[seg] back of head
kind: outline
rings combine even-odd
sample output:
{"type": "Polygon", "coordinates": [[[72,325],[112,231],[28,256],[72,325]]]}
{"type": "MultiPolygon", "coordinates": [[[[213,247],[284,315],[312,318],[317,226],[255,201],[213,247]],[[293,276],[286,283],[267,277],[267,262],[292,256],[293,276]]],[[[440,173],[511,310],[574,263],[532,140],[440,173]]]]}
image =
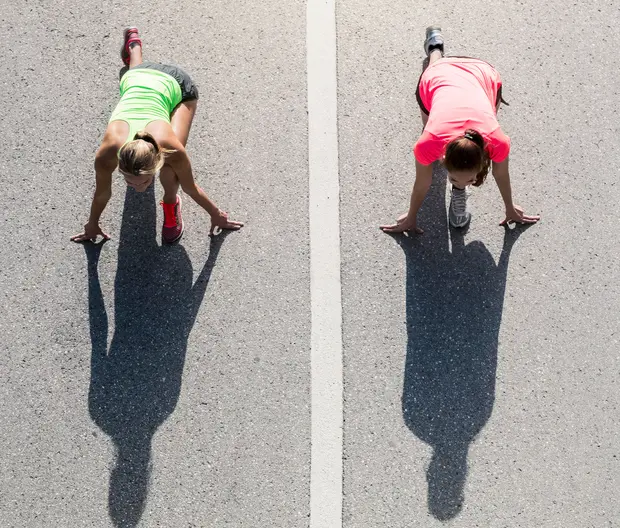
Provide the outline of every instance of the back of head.
{"type": "Polygon", "coordinates": [[[448,172],[456,172],[461,171],[476,172],[476,182],[472,185],[477,186],[482,185],[488,173],[490,165],[490,160],[485,148],[484,140],[481,134],[472,129],[467,129],[463,136],[453,140],[447,145],[444,160],[444,165],[448,172]]]}
{"type": "Polygon", "coordinates": [[[139,176],[154,175],[161,169],[164,164],[164,150],[160,148],[153,136],[144,131],[136,133],[133,140],[126,143],[119,151],[119,168],[122,172],[139,176]]]}

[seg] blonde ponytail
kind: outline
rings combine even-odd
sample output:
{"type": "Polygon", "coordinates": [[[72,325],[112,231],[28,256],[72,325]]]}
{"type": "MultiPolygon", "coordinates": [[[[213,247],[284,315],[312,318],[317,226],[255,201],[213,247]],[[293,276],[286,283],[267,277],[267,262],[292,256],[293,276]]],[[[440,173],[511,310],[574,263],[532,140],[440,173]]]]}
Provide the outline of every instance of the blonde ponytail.
{"type": "Polygon", "coordinates": [[[119,169],[123,172],[137,176],[152,175],[156,174],[163,166],[165,162],[165,155],[175,151],[161,148],[153,136],[144,130],[136,133],[132,141],[127,142],[119,151],[119,169]]]}

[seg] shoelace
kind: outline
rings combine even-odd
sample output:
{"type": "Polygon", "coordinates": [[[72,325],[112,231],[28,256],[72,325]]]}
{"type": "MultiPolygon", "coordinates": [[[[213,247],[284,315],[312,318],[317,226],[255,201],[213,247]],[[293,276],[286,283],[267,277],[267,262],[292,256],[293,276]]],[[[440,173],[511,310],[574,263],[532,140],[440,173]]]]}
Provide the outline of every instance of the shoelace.
{"type": "Polygon", "coordinates": [[[456,215],[461,216],[466,214],[466,207],[467,197],[465,188],[461,190],[459,189],[453,188],[452,192],[452,196],[451,205],[453,210],[456,215]]]}

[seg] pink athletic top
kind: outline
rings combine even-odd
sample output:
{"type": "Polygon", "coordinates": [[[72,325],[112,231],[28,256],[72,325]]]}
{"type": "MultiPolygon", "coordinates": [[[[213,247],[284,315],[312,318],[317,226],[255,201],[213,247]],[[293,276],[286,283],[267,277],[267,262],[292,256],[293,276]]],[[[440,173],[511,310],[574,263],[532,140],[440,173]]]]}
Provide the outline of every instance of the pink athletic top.
{"type": "Polygon", "coordinates": [[[442,58],[428,67],[420,78],[419,89],[420,100],[429,112],[429,119],[422,134],[414,146],[414,157],[424,165],[428,165],[442,158],[447,144],[455,138],[463,135],[466,129],[474,129],[483,136],[488,154],[492,161],[501,162],[507,158],[510,148],[510,138],[503,133],[496,118],[496,100],[501,81],[499,73],[489,64],[481,60],[468,58],[442,58]]]}

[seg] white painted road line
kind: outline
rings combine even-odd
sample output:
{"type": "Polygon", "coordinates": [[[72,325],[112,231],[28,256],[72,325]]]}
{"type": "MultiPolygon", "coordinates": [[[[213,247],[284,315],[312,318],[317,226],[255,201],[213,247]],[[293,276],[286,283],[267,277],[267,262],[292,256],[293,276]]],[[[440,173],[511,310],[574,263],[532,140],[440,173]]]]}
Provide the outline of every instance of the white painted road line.
{"type": "Polygon", "coordinates": [[[336,37],[335,0],[307,0],[307,53],[309,145],[309,193],[311,300],[311,440],[310,528],[340,528],[342,524],[343,388],[341,288],[340,273],[339,177],[338,170],[336,37]]]}

